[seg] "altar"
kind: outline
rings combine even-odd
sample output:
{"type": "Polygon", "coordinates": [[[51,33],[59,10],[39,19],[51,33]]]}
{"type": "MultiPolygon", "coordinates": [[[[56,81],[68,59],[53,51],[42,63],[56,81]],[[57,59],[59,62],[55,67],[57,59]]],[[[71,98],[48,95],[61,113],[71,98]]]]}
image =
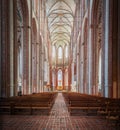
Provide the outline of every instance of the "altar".
{"type": "Polygon", "coordinates": [[[62,91],[63,90],[63,86],[57,86],[57,90],[62,91]]]}

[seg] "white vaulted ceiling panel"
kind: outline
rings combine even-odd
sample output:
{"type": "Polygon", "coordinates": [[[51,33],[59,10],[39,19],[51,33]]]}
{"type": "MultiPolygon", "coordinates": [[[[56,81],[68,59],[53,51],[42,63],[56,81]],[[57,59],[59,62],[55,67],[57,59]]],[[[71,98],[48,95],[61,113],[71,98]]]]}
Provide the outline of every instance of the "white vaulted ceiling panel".
{"type": "Polygon", "coordinates": [[[48,20],[48,26],[50,34],[51,44],[54,45],[58,46],[60,45],[65,46],[65,45],[70,43],[70,39],[71,33],[73,27],[73,23],[75,11],[75,4],[74,0],[47,0],[46,7],[46,11],[47,15],[46,13],[48,20]]]}

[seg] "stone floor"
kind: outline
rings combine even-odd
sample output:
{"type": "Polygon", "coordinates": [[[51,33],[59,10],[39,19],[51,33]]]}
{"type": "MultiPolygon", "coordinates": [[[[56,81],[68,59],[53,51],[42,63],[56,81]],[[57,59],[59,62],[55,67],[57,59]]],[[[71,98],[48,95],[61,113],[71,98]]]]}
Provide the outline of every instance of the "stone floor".
{"type": "Polygon", "coordinates": [[[0,130],[116,130],[114,127],[108,126],[105,119],[102,119],[96,116],[70,116],[65,103],[63,97],[61,93],[58,93],[58,95],[56,99],[55,103],[53,106],[50,116],[36,115],[2,115],[0,118],[0,130]]]}

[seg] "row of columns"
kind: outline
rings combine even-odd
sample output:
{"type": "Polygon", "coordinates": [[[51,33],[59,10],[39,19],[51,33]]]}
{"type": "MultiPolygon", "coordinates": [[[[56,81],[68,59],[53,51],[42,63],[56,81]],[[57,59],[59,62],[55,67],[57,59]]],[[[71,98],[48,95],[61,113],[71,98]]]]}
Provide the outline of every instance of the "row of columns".
{"type": "MultiPolygon", "coordinates": [[[[33,60],[33,50],[32,52],[33,46],[32,48],[33,36],[32,31],[34,27],[33,28],[32,22],[33,14],[32,5],[32,1],[26,1],[28,0],[22,1],[17,0],[19,1],[12,0],[8,2],[7,0],[3,0],[5,1],[0,1],[0,30],[0,97],[5,97],[14,96],[18,95],[18,91],[22,91],[22,94],[30,94],[34,92],[39,92],[44,91],[44,86],[43,88],[44,82],[44,48],[43,43],[42,36],[40,36],[40,33],[36,33],[36,37],[38,42],[34,46],[36,55],[34,55],[35,60],[34,58],[33,60]],[[18,11],[17,8],[21,9],[22,11],[18,13],[23,13],[23,17],[21,14],[21,16],[24,21],[18,25],[17,16],[16,12],[18,11]],[[33,80],[35,76],[36,80],[35,83],[35,87],[33,84],[34,84],[33,80]],[[24,2],[20,5],[16,2],[24,2]],[[33,69],[35,73],[36,72],[34,76],[32,71],[33,69]],[[18,80],[19,79],[20,76],[20,85],[18,80]],[[19,40],[19,34],[21,35],[19,40]],[[32,63],[34,62],[35,64],[32,63]]],[[[40,27],[38,27],[38,32],[40,32],[40,27]]]]}
{"type": "MultiPolygon", "coordinates": [[[[84,76],[84,65],[84,40],[82,43],[81,38],[82,37],[83,38],[84,37],[83,33],[85,29],[86,28],[84,28],[80,30],[77,42],[77,53],[76,57],[77,61],[77,84],[78,92],[96,95],[100,95],[106,97],[112,97],[116,98],[120,97],[120,93],[119,76],[119,49],[119,39],[118,35],[119,31],[119,16],[118,12],[119,8],[118,8],[120,4],[119,1],[106,1],[108,0],[103,1],[101,0],[97,2],[93,0],[94,1],[90,1],[90,7],[86,13],[88,15],[85,15],[83,21],[87,18],[88,19],[87,38],[87,54],[87,63],[86,67],[87,71],[86,79],[85,81],[83,80],[84,76]],[[99,9],[99,11],[101,11],[102,22],[100,28],[101,26],[101,33],[98,33],[96,28],[98,28],[96,25],[97,21],[96,21],[98,16],[100,12],[97,13],[97,8],[95,8],[99,2],[102,6],[98,5],[99,9]],[[101,41],[99,46],[97,43],[99,42],[96,40],[100,38],[101,41]],[[84,90],[86,86],[86,91],[84,91],[84,90]],[[83,83],[86,82],[86,85],[83,83]]],[[[84,23],[84,21],[81,26],[83,27],[84,23]]]]}

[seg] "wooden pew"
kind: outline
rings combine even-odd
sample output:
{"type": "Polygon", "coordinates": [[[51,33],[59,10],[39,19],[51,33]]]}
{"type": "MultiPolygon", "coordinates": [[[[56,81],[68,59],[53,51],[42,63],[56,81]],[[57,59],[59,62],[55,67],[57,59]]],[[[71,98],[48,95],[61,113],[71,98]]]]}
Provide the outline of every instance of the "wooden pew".
{"type": "Polygon", "coordinates": [[[112,125],[113,126],[115,126],[113,127],[117,129],[120,128],[120,111],[109,111],[107,117],[106,115],[107,123],[108,127],[112,125]]]}
{"type": "Polygon", "coordinates": [[[68,109],[71,115],[71,113],[73,113],[72,111],[74,111],[75,114],[76,111],[76,115],[78,114],[79,116],[79,112],[82,110],[84,110],[85,111],[87,115],[98,115],[98,113],[105,114],[106,110],[102,110],[103,108],[100,107],[105,105],[105,109],[106,109],[106,104],[108,104],[110,99],[102,97],[94,96],[85,94],[73,93],[63,93],[64,98],[67,105],[68,109]]]}
{"type": "Polygon", "coordinates": [[[52,107],[54,103],[55,99],[57,95],[57,93],[41,93],[37,94],[33,94],[26,96],[28,95],[13,97],[11,97],[3,99],[0,100],[1,101],[0,104],[0,113],[6,114],[4,113],[11,114],[23,114],[21,113],[25,114],[27,113],[28,114],[34,114],[36,110],[40,112],[42,113],[40,114],[47,114],[47,115],[49,114],[52,107]]]}

